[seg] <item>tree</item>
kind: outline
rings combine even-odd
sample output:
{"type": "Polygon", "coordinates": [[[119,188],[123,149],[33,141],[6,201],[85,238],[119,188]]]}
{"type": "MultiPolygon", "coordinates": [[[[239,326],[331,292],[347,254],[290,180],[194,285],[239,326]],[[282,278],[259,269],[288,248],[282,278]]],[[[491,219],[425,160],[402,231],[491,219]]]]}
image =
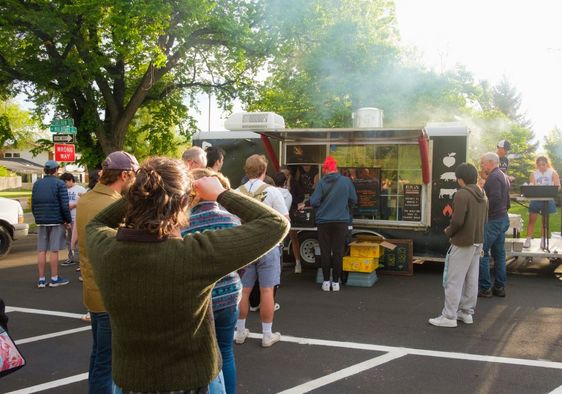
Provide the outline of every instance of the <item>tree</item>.
{"type": "Polygon", "coordinates": [[[21,148],[28,147],[32,144],[33,140],[37,133],[38,127],[38,123],[32,119],[31,114],[27,111],[23,110],[15,103],[8,101],[0,101],[0,151],[9,148],[21,148]]]}
{"type": "Polygon", "coordinates": [[[289,0],[286,9],[290,10],[286,18],[279,17],[278,34],[283,37],[283,44],[270,64],[269,71],[270,75],[260,87],[258,96],[248,99],[250,110],[272,110],[282,115],[290,127],[342,127],[351,125],[351,114],[353,110],[362,107],[378,107],[385,111],[385,124],[398,126],[423,125],[429,120],[440,121],[453,120],[453,115],[461,113],[467,99],[474,94],[471,74],[460,67],[451,72],[440,75],[425,69],[409,60],[410,56],[399,47],[400,41],[393,2],[384,0],[372,1],[342,0],[316,1],[289,0]]]}
{"type": "Polygon", "coordinates": [[[262,61],[268,45],[261,20],[264,3],[257,0],[150,0],[132,2],[128,0],[91,0],[62,1],[0,0],[0,87],[14,93],[24,92],[34,101],[39,114],[44,115],[54,107],[56,116],[72,117],[78,129],[78,143],[85,162],[95,164],[106,154],[122,148],[135,139],[127,139],[127,133],[140,108],[144,108],[152,122],[143,126],[148,139],[158,146],[170,146],[171,135],[189,138],[193,122],[184,100],[185,95],[193,98],[199,91],[213,91],[219,103],[225,106],[239,93],[250,88],[252,78],[262,61]]]}
{"type": "Polygon", "coordinates": [[[559,127],[554,127],[549,133],[545,139],[544,147],[550,160],[553,167],[559,174],[562,172],[562,133],[559,127]]]}

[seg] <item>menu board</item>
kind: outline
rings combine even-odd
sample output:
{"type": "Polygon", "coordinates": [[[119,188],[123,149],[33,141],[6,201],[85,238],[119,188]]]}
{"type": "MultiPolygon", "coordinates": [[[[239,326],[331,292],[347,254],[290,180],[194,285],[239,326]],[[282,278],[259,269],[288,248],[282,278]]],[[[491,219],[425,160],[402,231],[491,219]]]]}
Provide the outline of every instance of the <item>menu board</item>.
{"type": "Polygon", "coordinates": [[[404,192],[403,190],[404,200],[402,214],[402,221],[421,221],[422,217],[422,213],[421,196],[422,186],[418,184],[403,184],[404,192]]]}
{"type": "Polygon", "coordinates": [[[340,168],[341,173],[346,176],[350,177],[357,193],[358,202],[354,208],[354,215],[360,215],[377,216],[379,211],[380,183],[381,168],[365,167],[347,167],[345,168],[340,168]]]}

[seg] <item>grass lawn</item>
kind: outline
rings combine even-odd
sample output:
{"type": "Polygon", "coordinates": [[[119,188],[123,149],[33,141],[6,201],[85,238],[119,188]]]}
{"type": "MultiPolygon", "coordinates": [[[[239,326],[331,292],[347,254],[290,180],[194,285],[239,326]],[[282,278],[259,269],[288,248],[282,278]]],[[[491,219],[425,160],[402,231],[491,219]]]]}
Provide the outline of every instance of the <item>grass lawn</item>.
{"type": "MultiPolygon", "coordinates": [[[[521,237],[527,237],[528,213],[528,208],[522,206],[516,203],[512,203],[511,208],[508,213],[514,214],[518,214],[522,217],[524,224],[523,229],[521,233],[521,237]]],[[[557,212],[550,215],[549,220],[549,225],[551,233],[554,232],[560,232],[561,228],[561,212],[560,207],[557,207],[557,212]]],[[[540,214],[536,221],[533,234],[533,238],[540,238],[541,223],[541,219],[540,214]]]]}
{"type": "Polygon", "coordinates": [[[25,197],[31,197],[31,190],[16,190],[14,191],[0,191],[0,197],[10,198],[25,197]]]}

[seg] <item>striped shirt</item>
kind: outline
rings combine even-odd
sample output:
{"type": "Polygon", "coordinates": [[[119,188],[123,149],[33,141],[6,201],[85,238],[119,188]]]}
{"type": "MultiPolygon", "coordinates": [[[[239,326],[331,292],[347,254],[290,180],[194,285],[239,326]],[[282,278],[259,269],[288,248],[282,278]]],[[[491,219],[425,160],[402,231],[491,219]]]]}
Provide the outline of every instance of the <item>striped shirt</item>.
{"type": "MultiPolygon", "coordinates": [[[[213,201],[203,201],[192,208],[188,227],[183,229],[181,233],[182,237],[199,232],[229,228],[237,226],[241,224],[239,218],[225,210],[217,203],[213,201]]],[[[213,311],[218,311],[238,304],[241,298],[242,286],[238,272],[232,272],[218,281],[212,291],[212,297],[213,311]]]]}

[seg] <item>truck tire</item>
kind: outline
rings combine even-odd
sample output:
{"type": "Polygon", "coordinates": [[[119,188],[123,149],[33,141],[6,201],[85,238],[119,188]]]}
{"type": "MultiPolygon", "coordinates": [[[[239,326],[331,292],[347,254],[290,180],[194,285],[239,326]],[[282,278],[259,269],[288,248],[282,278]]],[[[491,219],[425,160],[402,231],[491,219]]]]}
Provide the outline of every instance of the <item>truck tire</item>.
{"type": "Polygon", "coordinates": [[[315,251],[315,247],[319,246],[316,233],[312,232],[306,232],[306,231],[298,234],[300,246],[301,261],[307,264],[311,265],[316,264],[315,251]]]}
{"type": "Polygon", "coordinates": [[[12,238],[8,230],[4,227],[0,225],[0,258],[6,256],[9,252],[12,245],[12,238]]]}

